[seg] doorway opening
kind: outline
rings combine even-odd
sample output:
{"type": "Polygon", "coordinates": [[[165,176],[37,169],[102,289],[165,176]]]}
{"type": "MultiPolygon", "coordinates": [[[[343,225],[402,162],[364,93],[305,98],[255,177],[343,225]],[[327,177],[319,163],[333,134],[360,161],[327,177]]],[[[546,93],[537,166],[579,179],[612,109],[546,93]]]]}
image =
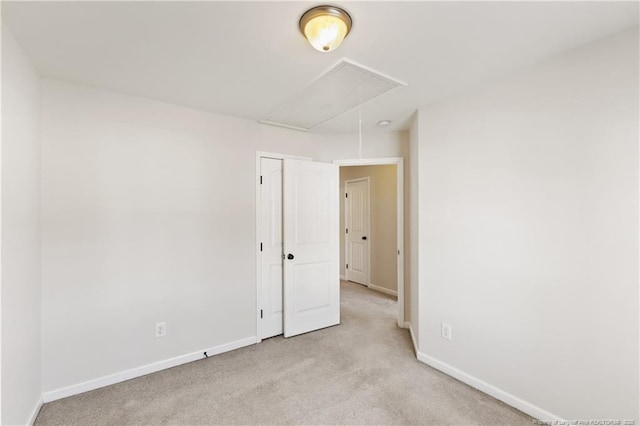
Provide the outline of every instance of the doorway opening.
{"type": "Polygon", "coordinates": [[[310,159],[262,152],[256,152],[256,344],[263,339],[283,334],[285,338],[340,324],[339,237],[336,232],[339,228],[338,190],[339,186],[339,167],[335,164],[310,161],[310,159]]]}
{"type": "Polygon", "coordinates": [[[400,328],[405,328],[404,298],[404,174],[402,157],[338,160],[333,163],[340,166],[341,202],[341,279],[362,284],[373,290],[397,296],[397,323],[400,328]]]}
{"type": "MultiPolygon", "coordinates": [[[[318,163],[305,158],[262,152],[256,152],[256,344],[263,339],[282,334],[286,337],[340,324],[340,244],[342,229],[339,222],[340,214],[339,166],[394,165],[396,174],[396,239],[386,245],[394,250],[397,280],[398,325],[404,328],[404,256],[403,161],[402,157],[356,160],[341,160],[330,163],[318,163]]],[[[367,265],[365,282],[371,287],[369,270],[367,265]]],[[[359,241],[367,241],[368,235],[362,234],[359,241]]]]}

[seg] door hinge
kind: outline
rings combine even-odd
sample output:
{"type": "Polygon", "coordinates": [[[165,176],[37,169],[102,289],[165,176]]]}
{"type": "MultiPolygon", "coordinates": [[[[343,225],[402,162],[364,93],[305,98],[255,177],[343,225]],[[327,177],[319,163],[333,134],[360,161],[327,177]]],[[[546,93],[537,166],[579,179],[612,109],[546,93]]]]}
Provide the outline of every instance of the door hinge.
{"type": "Polygon", "coordinates": [[[263,184],[263,177],[261,174],[260,179],[260,184],[263,184]]]}
{"type": "Polygon", "coordinates": [[[262,253],[263,249],[263,244],[261,241],[260,246],[260,250],[262,253]]]}
{"type": "Polygon", "coordinates": [[[260,313],[260,318],[263,319],[263,311],[261,308],[260,313]]]}
{"type": "Polygon", "coordinates": [[[349,231],[348,228],[346,228],[346,232],[348,235],[349,231]]]}
{"type": "Polygon", "coordinates": [[[346,269],[348,269],[349,265],[347,263],[346,265],[346,269]]]}
{"type": "Polygon", "coordinates": [[[398,255],[400,255],[400,250],[398,250],[398,255]]]}
{"type": "Polygon", "coordinates": [[[348,193],[345,193],[345,198],[348,198],[348,193]]]}

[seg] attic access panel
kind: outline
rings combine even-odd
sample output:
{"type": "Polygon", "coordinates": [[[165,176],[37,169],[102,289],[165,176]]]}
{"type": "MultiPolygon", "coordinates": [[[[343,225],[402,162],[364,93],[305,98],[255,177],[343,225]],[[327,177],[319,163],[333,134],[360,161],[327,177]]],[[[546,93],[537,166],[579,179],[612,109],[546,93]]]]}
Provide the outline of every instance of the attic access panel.
{"type": "Polygon", "coordinates": [[[266,119],[259,121],[263,123],[307,131],[340,115],[383,94],[407,84],[347,60],[343,60],[322,75],[299,93],[283,103],[270,113],[266,119]]]}

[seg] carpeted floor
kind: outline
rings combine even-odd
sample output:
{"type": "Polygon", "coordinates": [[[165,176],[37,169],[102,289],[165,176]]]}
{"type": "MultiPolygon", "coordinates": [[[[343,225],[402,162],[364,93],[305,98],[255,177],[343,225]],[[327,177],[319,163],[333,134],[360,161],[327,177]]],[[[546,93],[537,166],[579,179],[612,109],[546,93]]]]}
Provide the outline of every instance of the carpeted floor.
{"type": "Polygon", "coordinates": [[[397,327],[395,322],[396,302],[394,298],[353,283],[342,282],[341,303],[341,325],[288,339],[277,337],[266,340],[259,344],[43,405],[35,425],[143,425],[268,424],[301,424],[478,425],[532,425],[530,417],[466,385],[421,363],[415,359],[408,331],[397,327]]]}

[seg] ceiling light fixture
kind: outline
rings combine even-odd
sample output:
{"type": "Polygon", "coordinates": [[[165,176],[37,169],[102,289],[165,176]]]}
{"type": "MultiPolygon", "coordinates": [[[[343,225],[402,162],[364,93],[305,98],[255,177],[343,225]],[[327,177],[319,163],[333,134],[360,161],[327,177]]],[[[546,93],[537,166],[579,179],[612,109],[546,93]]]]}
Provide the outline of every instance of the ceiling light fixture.
{"type": "Polygon", "coordinates": [[[389,120],[382,120],[377,123],[378,128],[379,127],[388,127],[391,123],[391,121],[389,120]]]}
{"type": "Polygon", "coordinates": [[[352,20],[349,14],[343,9],[333,6],[328,6],[324,5],[307,10],[301,17],[299,22],[300,30],[314,48],[319,51],[324,52],[328,52],[336,49],[350,32],[352,25],[352,20]]]}

